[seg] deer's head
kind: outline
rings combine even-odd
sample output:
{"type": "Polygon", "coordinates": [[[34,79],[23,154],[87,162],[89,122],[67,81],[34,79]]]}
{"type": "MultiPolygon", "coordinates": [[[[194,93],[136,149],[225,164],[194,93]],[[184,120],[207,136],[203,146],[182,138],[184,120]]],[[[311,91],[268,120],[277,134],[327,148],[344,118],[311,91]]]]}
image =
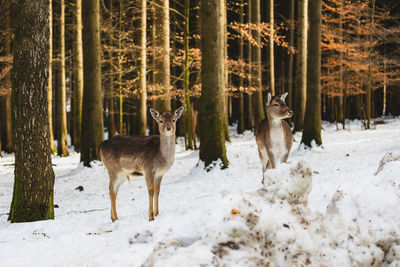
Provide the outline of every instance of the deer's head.
{"type": "Polygon", "coordinates": [[[184,108],[183,107],[183,106],[177,109],[176,109],[174,113],[172,113],[169,111],[164,111],[160,113],[157,110],[150,108],[150,112],[153,118],[157,121],[159,129],[160,135],[163,135],[170,136],[176,133],[176,122],[182,114],[184,108]]]}
{"type": "Polygon", "coordinates": [[[290,117],[293,115],[293,111],[289,109],[285,102],[285,99],[288,93],[285,93],[280,96],[276,96],[272,98],[271,94],[269,92],[268,95],[266,103],[266,113],[273,119],[285,119],[290,117]]]}

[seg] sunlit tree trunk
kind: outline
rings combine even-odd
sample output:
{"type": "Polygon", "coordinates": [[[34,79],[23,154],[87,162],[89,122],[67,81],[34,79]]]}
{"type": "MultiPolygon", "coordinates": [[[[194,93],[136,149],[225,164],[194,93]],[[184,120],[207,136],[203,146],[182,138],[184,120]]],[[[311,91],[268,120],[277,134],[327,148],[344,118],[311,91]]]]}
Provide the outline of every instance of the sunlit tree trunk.
{"type": "Polygon", "coordinates": [[[68,140],[67,125],[66,102],[66,97],[65,62],[65,5],[64,0],[60,0],[60,6],[61,10],[60,15],[60,20],[59,24],[60,28],[59,44],[60,58],[60,68],[58,72],[58,76],[57,83],[58,81],[56,98],[57,100],[57,122],[57,152],[59,156],[68,156],[68,140]]]}
{"type": "Polygon", "coordinates": [[[159,94],[163,96],[157,100],[157,108],[161,111],[167,110],[171,110],[170,87],[170,32],[169,25],[170,27],[169,14],[169,0],[155,0],[156,6],[155,5],[156,25],[156,35],[155,44],[158,50],[157,52],[156,59],[155,69],[156,73],[155,81],[159,94]]]}
{"type": "MultiPolygon", "coordinates": [[[[264,117],[264,111],[262,95],[262,89],[261,66],[261,41],[260,34],[259,30],[252,30],[252,36],[257,44],[257,45],[252,44],[251,58],[253,68],[251,78],[251,82],[252,86],[255,90],[252,96],[253,114],[254,124],[254,128],[264,117]]],[[[252,0],[251,7],[251,20],[253,25],[257,25],[261,22],[260,17],[260,0],[252,0]]]]}
{"type": "MultiPolygon", "coordinates": [[[[252,97],[249,93],[245,93],[244,96],[245,117],[244,121],[244,125],[246,130],[252,130],[253,128],[253,118],[252,97]]],[[[252,61],[251,57],[252,53],[252,45],[249,41],[248,46],[248,57],[247,59],[250,70],[249,71],[250,75],[248,83],[248,87],[251,88],[252,86],[251,82],[252,78],[252,61]]],[[[254,0],[248,0],[248,9],[247,7],[248,22],[249,28],[252,21],[251,16],[251,11],[252,1],[254,0]]]]}
{"type": "Polygon", "coordinates": [[[52,76],[53,70],[52,71],[53,61],[53,10],[52,6],[53,4],[53,0],[49,0],[49,55],[49,68],[48,73],[49,71],[48,80],[48,98],[47,103],[48,107],[48,111],[49,117],[48,115],[49,125],[49,132],[50,146],[52,153],[56,153],[57,151],[54,145],[54,141],[53,120],[53,88],[52,84],[53,80],[53,74],[52,76]]]}
{"type": "MultiPolygon", "coordinates": [[[[117,131],[115,121],[115,103],[114,92],[115,94],[114,87],[114,78],[112,74],[112,73],[114,69],[113,56],[113,52],[109,51],[109,65],[110,71],[109,80],[109,85],[107,88],[107,96],[109,99],[108,103],[109,111],[108,132],[108,138],[110,138],[115,135],[117,131]]],[[[113,9],[113,1],[115,0],[109,0],[109,9],[111,24],[112,28],[114,26],[113,9]]],[[[111,33],[111,36],[109,42],[110,46],[113,46],[114,38],[113,33],[111,33]]]]}
{"type": "Polygon", "coordinates": [[[146,31],[147,19],[147,7],[146,0],[141,0],[141,22],[140,57],[140,86],[139,90],[140,90],[139,96],[138,107],[138,113],[139,121],[138,119],[139,135],[146,136],[147,118],[147,107],[146,103],[147,99],[146,78],[147,65],[146,58],[146,49],[147,35],[146,31]]]}
{"type": "Polygon", "coordinates": [[[12,78],[13,82],[12,99],[14,128],[13,132],[15,144],[15,161],[13,198],[8,219],[12,222],[27,222],[54,218],[53,198],[54,174],[52,167],[48,125],[47,94],[49,59],[48,49],[49,45],[49,2],[44,0],[16,1],[14,16],[14,32],[15,36],[12,78]]]}
{"type": "Polygon", "coordinates": [[[297,52],[296,59],[296,71],[295,90],[294,121],[294,131],[300,131],[303,129],[305,109],[306,104],[307,78],[307,34],[308,0],[299,0],[298,3],[297,33],[297,43],[296,48],[297,52]]]}
{"type": "Polygon", "coordinates": [[[367,110],[367,122],[366,129],[370,129],[371,113],[371,105],[372,85],[372,60],[373,44],[372,35],[374,24],[375,3],[375,0],[371,0],[372,5],[371,16],[371,27],[369,39],[369,48],[368,53],[369,57],[368,76],[367,100],[366,108],[367,110]]]}
{"type": "Polygon", "coordinates": [[[304,128],[301,143],[308,147],[312,147],[312,142],[313,140],[318,147],[322,144],[321,133],[321,93],[320,89],[321,75],[321,20],[322,12],[321,7],[322,5],[321,0],[311,0],[309,10],[310,10],[309,25],[308,56],[307,69],[307,100],[304,124],[304,128]]]}
{"type": "Polygon", "coordinates": [[[84,82],[83,105],[81,143],[81,160],[84,164],[86,166],[90,167],[90,162],[99,159],[98,150],[98,145],[102,142],[104,137],[102,99],[101,86],[100,34],[100,3],[96,0],[85,0],[82,5],[83,31],[83,46],[84,68],[84,82]]]}
{"type": "Polygon", "coordinates": [[[119,19],[118,46],[118,84],[119,92],[118,90],[119,96],[118,94],[119,106],[119,128],[118,130],[119,134],[125,134],[123,131],[123,104],[124,96],[122,82],[122,63],[123,59],[122,42],[122,33],[123,29],[122,27],[123,5],[123,1],[121,0],[119,2],[119,19]]]}
{"type": "Polygon", "coordinates": [[[201,2],[201,44],[202,60],[201,69],[202,91],[200,102],[199,122],[200,136],[200,158],[205,164],[206,169],[215,161],[221,160],[222,167],[228,167],[228,160],[226,156],[224,123],[224,119],[223,92],[225,84],[224,67],[224,38],[221,27],[223,18],[222,15],[224,13],[221,9],[225,8],[220,0],[205,0],[201,2]]]}
{"type": "Polygon", "coordinates": [[[269,0],[269,32],[270,30],[268,49],[269,47],[269,65],[270,85],[270,90],[273,97],[275,94],[275,77],[274,50],[274,0],[269,0]]]}
{"type": "Polygon", "coordinates": [[[83,86],[83,62],[82,39],[82,0],[76,0],[75,5],[76,26],[75,30],[74,39],[74,75],[73,73],[74,81],[74,88],[73,93],[74,97],[73,114],[73,136],[74,144],[75,151],[80,152],[80,141],[82,118],[82,108],[83,86]]]}

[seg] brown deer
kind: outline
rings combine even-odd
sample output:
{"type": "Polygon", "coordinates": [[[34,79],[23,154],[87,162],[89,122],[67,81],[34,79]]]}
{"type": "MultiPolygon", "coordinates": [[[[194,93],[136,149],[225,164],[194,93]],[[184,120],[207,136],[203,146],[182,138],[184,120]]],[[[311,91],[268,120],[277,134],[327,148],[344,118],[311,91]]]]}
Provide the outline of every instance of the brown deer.
{"type": "Polygon", "coordinates": [[[279,97],[278,96],[272,97],[269,92],[266,104],[266,117],[258,125],[256,132],[256,141],[262,166],[263,176],[267,169],[274,168],[281,162],[286,162],[293,142],[293,136],[289,125],[284,119],[291,117],[294,113],[286,106],[285,100],[287,93],[284,94],[279,97]]]}
{"type": "Polygon", "coordinates": [[[154,109],[150,109],[151,116],[157,121],[160,135],[144,136],[139,136],[117,135],[101,143],[99,147],[99,153],[102,161],[107,168],[110,180],[109,189],[111,204],[111,218],[113,222],[118,219],[116,208],[116,201],[118,190],[121,184],[131,176],[141,176],[144,174],[147,186],[149,197],[149,221],[152,221],[159,213],[158,199],[160,190],[161,181],[164,174],[170,169],[174,162],[175,154],[175,143],[176,121],[182,115],[183,107],[179,107],[174,113],[167,111],[160,113],[154,109]],[[155,209],[153,213],[153,199],[155,195],[155,209]]]}

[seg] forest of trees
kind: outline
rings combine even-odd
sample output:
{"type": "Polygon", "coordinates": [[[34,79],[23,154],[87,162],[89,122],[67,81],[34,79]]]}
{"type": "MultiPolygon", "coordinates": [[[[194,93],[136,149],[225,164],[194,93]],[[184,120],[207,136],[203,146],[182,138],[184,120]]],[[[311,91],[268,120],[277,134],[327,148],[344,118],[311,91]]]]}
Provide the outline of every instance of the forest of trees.
{"type": "Polygon", "coordinates": [[[150,106],[159,110],[172,110],[183,105],[185,109],[184,119],[178,121],[177,136],[184,136],[186,149],[200,149],[200,158],[207,168],[220,159],[221,167],[229,167],[225,143],[230,141],[229,125],[236,125],[238,133],[255,129],[258,122],[264,118],[265,94],[279,95],[288,92],[287,104],[295,113],[290,122],[294,130],[303,132],[301,141],[307,146],[321,145],[321,119],[337,123],[337,129],[346,129],[346,119],[361,119],[366,130],[373,127],[373,119],[382,115],[400,115],[400,44],[400,2],[387,0],[301,0],[297,1],[223,0],[46,0],[18,1],[0,0],[0,150],[9,153],[16,152],[14,197],[10,215],[10,221],[27,220],[19,215],[18,206],[34,201],[41,201],[39,211],[32,208],[30,212],[40,214],[41,218],[52,218],[52,188],[54,181],[50,155],[68,156],[68,148],[81,153],[81,160],[85,166],[90,166],[91,161],[99,159],[98,146],[104,139],[119,134],[144,135],[157,133],[158,129],[148,113],[150,106]],[[36,171],[30,173],[32,179],[47,177],[46,185],[30,189],[40,193],[37,198],[25,194],[24,179],[31,179],[25,175],[33,166],[36,171]]]}

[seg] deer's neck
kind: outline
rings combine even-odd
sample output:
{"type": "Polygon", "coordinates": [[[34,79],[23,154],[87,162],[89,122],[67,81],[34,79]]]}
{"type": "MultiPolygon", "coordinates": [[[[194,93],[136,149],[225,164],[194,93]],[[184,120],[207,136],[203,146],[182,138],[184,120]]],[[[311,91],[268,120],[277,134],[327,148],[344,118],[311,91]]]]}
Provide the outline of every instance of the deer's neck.
{"type": "Polygon", "coordinates": [[[160,151],[163,158],[167,161],[174,161],[175,151],[175,134],[174,134],[170,136],[160,135],[160,151]]]}
{"type": "Polygon", "coordinates": [[[278,119],[271,117],[268,113],[267,117],[268,115],[269,128],[271,129],[275,128],[275,129],[279,128],[278,129],[282,128],[282,121],[279,117],[278,119]]]}

